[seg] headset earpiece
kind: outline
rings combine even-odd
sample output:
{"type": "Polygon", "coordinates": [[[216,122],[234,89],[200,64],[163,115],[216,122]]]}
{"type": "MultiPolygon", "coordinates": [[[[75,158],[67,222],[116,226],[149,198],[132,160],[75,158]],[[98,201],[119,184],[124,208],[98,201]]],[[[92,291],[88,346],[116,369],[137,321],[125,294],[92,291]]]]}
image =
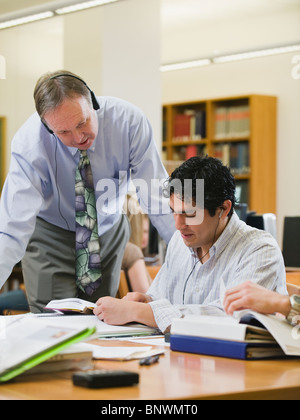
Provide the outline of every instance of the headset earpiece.
{"type": "Polygon", "coordinates": [[[220,220],[224,212],[224,209],[221,209],[221,211],[219,215],[219,218],[220,220]]]}
{"type": "Polygon", "coordinates": [[[53,135],[54,133],[46,124],[44,121],[41,121],[44,126],[49,133],[53,135]]]}

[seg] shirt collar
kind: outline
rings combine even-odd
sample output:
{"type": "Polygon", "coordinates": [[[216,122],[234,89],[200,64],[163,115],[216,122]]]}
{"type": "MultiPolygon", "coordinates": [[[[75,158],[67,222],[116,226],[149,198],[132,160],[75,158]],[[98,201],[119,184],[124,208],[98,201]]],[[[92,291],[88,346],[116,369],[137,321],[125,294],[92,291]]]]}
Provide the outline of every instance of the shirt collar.
{"type": "Polygon", "coordinates": [[[222,233],[218,239],[212,247],[214,250],[213,254],[217,253],[220,254],[225,248],[235,234],[239,228],[240,224],[240,220],[236,213],[234,211],[227,225],[222,233]]]}
{"type": "MultiPolygon", "coordinates": [[[[66,147],[74,158],[76,154],[79,153],[79,149],[74,147],[66,147]]],[[[96,143],[97,138],[96,137],[95,141],[94,141],[92,146],[88,149],[88,153],[93,153],[95,151],[96,143]]]]}
{"type": "MultiPolygon", "coordinates": [[[[209,254],[210,254],[210,258],[216,254],[216,253],[220,254],[224,249],[231,238],[236,232],[238,229],[240,224],[240,220],[235,212],[233,212],[233,214],[224,230],[218,239],[212,246],[210,249],[209,254]]],[[[191,248],[189,248],[192,257],[196,259],[199,259],[197,251],[197,249],[191,248]]]]}

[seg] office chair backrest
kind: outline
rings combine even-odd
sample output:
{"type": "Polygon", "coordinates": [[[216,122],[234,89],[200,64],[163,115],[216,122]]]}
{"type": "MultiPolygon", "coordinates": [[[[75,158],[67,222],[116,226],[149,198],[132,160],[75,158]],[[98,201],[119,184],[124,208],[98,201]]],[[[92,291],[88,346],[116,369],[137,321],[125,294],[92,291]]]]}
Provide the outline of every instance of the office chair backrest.
{"type": "Polygon", "coordinates": [[[283,255],[286,267],[300,267],[300,216],[298,217],[285,217],[284,221],[283,244],[283,255]]]}
{"type": "Polygon", "coordinates": [[[268,213],[260,215],[254,213],[250,213],[247,217],[246,222],[247,224],[258,229],[267,231],[269,233],[277,240],[276,215],[272,213],[268,213]]]}

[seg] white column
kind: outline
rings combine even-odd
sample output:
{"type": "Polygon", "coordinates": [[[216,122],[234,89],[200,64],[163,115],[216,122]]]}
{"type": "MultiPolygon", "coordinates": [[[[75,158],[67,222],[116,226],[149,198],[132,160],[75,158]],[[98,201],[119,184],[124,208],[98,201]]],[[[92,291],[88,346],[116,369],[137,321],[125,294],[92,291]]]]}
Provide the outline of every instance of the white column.
{"type": "Polygon", "coordinates": [[[161,150],[161,103],[160,50],[160,0],[124,0],[113,4],[70,15],[65,17],[65,68],[83,76],[96,94],[114,96],[130,101],[142,109],[150,121],[159,150],[161,150]]]}

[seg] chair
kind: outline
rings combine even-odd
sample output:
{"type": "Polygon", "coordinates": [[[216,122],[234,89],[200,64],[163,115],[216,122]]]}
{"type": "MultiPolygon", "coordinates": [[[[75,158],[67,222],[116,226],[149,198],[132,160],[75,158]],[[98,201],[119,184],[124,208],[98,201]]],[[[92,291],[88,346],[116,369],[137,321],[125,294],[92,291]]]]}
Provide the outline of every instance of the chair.
{"type": "Polygon", "coordinates": [[[125,272],[123,271],[125,270],[121,270],[120,275],[120,282],[118,291],[116,297],[120,299],[121,299],[129,293],[129,288],[125,272]]]}
{"type": "Polygon", "coordinates": [[[24,315],[28,313],[28,311],[24,311],[12,310],[5,309],[3,310],[3,314],[4,316],[15,315],[21,315],[25,314],[24,315]]]}
{"type": "Polygon", "coordinates": [[[146,267],[149,274],[152,280],[153,281],[156,276],[161,268],[160,264],[159,266],[148,266],[146,267]]]}
{"type": "Polygon", "coordinates": [[[287,271],[286,274],[286,282],[293,285],[300,286],[300,271],[287,271]]]}
{"type": "Polygon", "coordinates": [[[286,267],[300,267],[300,216],[298,217],[285,217],[284,221],[283,244],[283,255],[286,267]]]}
{"type": "MultiPolygon", "coordinates": [[[[4,309],[3,312],[3,314],[7,316],[8,315],[18,315],[25,314],[29,312],[29,310],[25,311],[24,310],[10,309],[4,309]]],[[[23,283],[19,285],[19,288],[25,292],[26,293],[25,285],[23,283]]]]}

